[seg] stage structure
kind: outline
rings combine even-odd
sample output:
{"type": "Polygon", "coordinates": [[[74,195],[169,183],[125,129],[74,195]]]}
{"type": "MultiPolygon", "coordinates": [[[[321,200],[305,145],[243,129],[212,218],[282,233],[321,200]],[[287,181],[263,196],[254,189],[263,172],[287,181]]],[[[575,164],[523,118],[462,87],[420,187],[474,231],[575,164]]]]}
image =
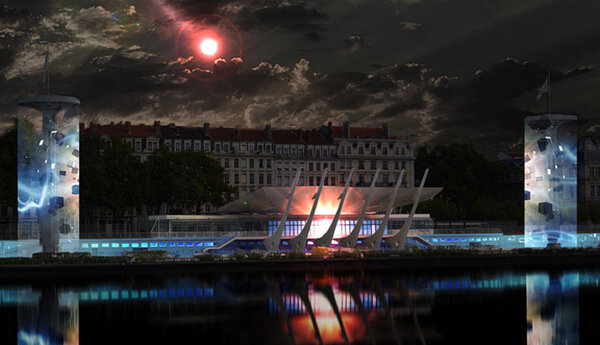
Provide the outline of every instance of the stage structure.
{"type": "MultiPolygon", "coordinates": [[[[411,211],[407,220],[399,231],[385,239],[386,243],[393,247],[398,248],[403,248],[406,242],[410,226],[414,218],[424,187],[424,185],[428,175],[429,169],[427,168],[424,173],[418,190],[415,197],[411,211]]],[[[389,217],[389,214],[386,214],[386,217],[389,217]]]]}
{"type": "Polygon", "coordinates": [[[361,230],[365,215],[367,211],[369,202],[373,193],[374,188],[377,180],[380,169],[377,169],[374,176],[368,193],[365,199],[363,207],[357,222],[350,234],[347,237],[341,238],[339,242],[341,246],[348,248],[354,248],[356,245],[360,231],[361,230]]]}
{"type": "Polygon", "coordinates": [[[298,168],[296,175],[294,179],[290,194],[288,195],[286,208],[284,212],[277,228],[270,237],[266,238],[263,242],[264,245],[269,251],[274,252],[278,251],[281,238],[292,203],[297,184],[300,177],[302,168],[298,168]]]}
{"type": "MultiPolygon", "coordinates": [[[[79,100],[74,97],[51,95],[20,98],[18,102],[19,109],[18,116],[18,210],[19,216],[18,241],[39,239],[43,252],[70,252],[79,251],[79,126],[79,100]]],[[[19,255],[29,255],[32,253],[19,253],[19,255]]]]}
{"type": "Polygon", "coordinates": [[[313,205],[311,209],[309,217],[301,231],[296,237],[291,239],[288,241],[292,248],[296,251],[304,251],[308,236],[315,213],[316,209],[318,205],[321,193],[327,174],[327,168],[325,168],[322,176],[320,182],[319,188],[317,192],[313,197],[314,201],[313,205]]]}
{"type": "Polygon", "coordinates": [[[548,115],[531,116],[525,118],[524,149],[524,203],[525,247],[545,247],[549,244],[559,244],[564,247],[577,247],[577,117],[572,115],[554,114],[548,115]]]}
{"type": "Polygon", "coordinates": [[[328,229],[326,233],[321,237],[315,240],[314,243],[316,246],[325,247],[330,247],[332,242],[335,231],[342,212],[343,207],[354,171],[354,167],[350,172],[345,185],[344,190],[337,199],[340,201],[336,212],[331,224],[328,229]]]}
{"type": "Polygon", "coordinates": [[[389,204],[385,215],[381,223],[375,232],[369,236],[364,239],[363,241],[368,248],[374,250],[379,248],[381,244],[383,238],[384,232],[387,226],[388,221],[393,208],[394,202],[398,193],[400,186],[405,174],[405,170],[402,170],[399,176],[393,192],[390,198],[389,204]]]}

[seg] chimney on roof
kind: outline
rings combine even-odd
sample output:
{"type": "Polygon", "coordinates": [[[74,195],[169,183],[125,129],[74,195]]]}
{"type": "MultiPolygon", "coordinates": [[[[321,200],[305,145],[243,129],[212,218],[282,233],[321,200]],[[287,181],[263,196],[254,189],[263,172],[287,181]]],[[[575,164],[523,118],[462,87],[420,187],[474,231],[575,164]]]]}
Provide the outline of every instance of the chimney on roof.
{"type": "Polygon", "coordinates": [[[384,138],[388,138],[390,136],[389,132],[389,128],[387,123],[382,123],[382,127],[383,133],[384,138]]]}
{"type": "Polygon", "coordinates": [[[265,127],[265,134],[268,138],[272,138],[272,131],[271,126],[270,124],[266,124],[265,127]]]}
{"type": "Polygon", "coordinates": [[[90,121],[90,129],[95,132],[98,132],[99,126],[99,124],[94,122],[95,121],[90,121]]]}
{"type": "Polygon", "coordinates": [[[208,123],[204,123],[203,126],[204,135],[208,136],[209,135],[210,127],[209,123],[207,122],[208,123]]]}
{"type": "Polygon", "coordinates": [[[79,124],[79,130],[80,134],[84,132],[83,131],[85,130],[85,124],[81,122],[79,124]]]}
{"type": "Polygon", "coordinates": [[[112,121],[111,120],[110,125],[114,125],[114,121],[112,121]]]}
{"type": "Polygon", "coordinates": [[[234,129],[234,134],[236,139],[239,139],[240,134],[239,132],[239,128],[237,125],[234,129]]]}
{"type": "Polygon", "coordinates": [[[344,121],[342,125],[343,129],[343,137],[349,138],[350,136],[350,125],[349,121],[344,121]]]}
{"type": "Polygon", "coordinates": [[[131,124],[128,120],[127,122],[125,122],[126,129],[128,134],[131,134],[132,133],[131,128],[131,124]]]}
{"type": "Polygon", "coordinates": [[[160,121],[154,121],[153,129],[154,133],[155,133],[159,135],[160,135],[160,121]]]}

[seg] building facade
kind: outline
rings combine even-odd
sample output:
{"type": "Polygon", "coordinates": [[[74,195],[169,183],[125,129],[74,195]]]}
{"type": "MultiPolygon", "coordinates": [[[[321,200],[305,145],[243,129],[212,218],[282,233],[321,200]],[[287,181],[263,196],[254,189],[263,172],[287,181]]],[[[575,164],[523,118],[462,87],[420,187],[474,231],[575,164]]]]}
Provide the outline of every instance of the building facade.
{"type": "Polygon", "coordinates": [[[600,141],[595,141],[588,137],[584,137],[579,141],[578,154],[578,161],[580,166],[578,170],[579,176],[579,183],[578,198],[582,201],[593,201],[600,202],[600,141]]]}
{"type": "MultiPolygon", "coordinates": [[[[320,184],[324,169],[327,169],[324,186],[343,186],[354,167],[351,186],[368,186],[379,168],[377,186],[393,186],[403,169],[407,170],[402,182],[402,187],[414,187],[414,155],[407,137],[392,136],[386,123],[379,127],[351,127],[347,121],[340,126],[329,124],[318,129],[275,129],[268,125],[261,129],[212,127],[207,122],[201,127],[186,127],[173,124],[162,125],[156,120],[153,125],[133,125],[129,122],[100,125],[92,122],[87,128],[81,123],[80,130],[84,135],[89,131],[95,132],[107,141],[114,137],[120,138],[129,145],[135,155],[144,161],[162,145],[173,151],[193,150],[209,152],[219,161],[224,169],[224,180],[236,189],[234,200],[241,198],[263,187],[291,186],[298,168],[302,168],[298,186],[316,186],[320,184]]],[[[216,211],[212,205],[204,205],[200,213],[212,213],[216,211]]]]}

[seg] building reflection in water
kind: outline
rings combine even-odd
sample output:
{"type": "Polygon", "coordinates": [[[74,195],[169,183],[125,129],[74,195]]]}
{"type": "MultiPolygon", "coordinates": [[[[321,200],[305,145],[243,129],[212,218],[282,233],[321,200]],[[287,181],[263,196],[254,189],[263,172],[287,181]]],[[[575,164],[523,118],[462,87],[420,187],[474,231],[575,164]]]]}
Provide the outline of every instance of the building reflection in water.
{"type": "Polygon", "coordinates": [[[579,344],[579,273],[528,273],[526,285],[527,305],[527,345],[554,345],[565,344],[574,345],[579,344]]]}
{"type": "MultiPolygon", "coordinates": [[[[403,339],[411,338],[412,342],[425,344],[426,342],[418,320],[417,311],[404,281],[399,279],[384,289],[379,279],[363,281],[360,287],[352,280],[345,281],[331,278],[313,280],[309,279],[300,286],[296,285],[282,292],[276,287],[277,292],[270,297],[270,310],[279,312],[294,344],[348,344],[358,342],[375,344],[379,341],[402,344],[403,339]],[[404,325],[402,337],[398,330],[398,316],[410,316],[412,325],[404,325]],[[374,327],[379,331],[375,332],[374,327]]],[[[434,291],[429,291],[429,298],[425,298],[426,291],[417,292],[420,302],[426,304],[417,309],[422,313],[429,313],[434,291]]]]}
{"type": "Polygon", "coordinates": [[[37,303],[19,303],[17,307],[18,327],[18,331],[17,340],[19,345],[72,345],[79,344],[79,305],[77,296],[73,293],[65,293],[61,292],[54,286],[49,286],[42,289],[37,303]]]}
{"type": "Polygon", "coordinates": [[[157,328],[170,336],[175,328],[196,332],[207,339],[219,340],[227,332],[228,339],[239,343],[262,341],[266,344],[434,344],[454,342],[467,335],[476,339],[494,329],[493,324],[506,319],[517,320],[504,333],[523,325],[515,334],[504,338],[531,345],[578,344],[580,340],[579,286],[594,292],[600,282],[600,272],[544,272],[524,273],[503,271],[487,273],[438,275],[424,274],[414,276],[369,274],[355,275],[330,274],[226,275],[209,277],[192,275],[104,282],[98,281],[74,285],[62,284],[60,288],[52,284],[26,285],[0,285],[0,313],[5,320],[16,316],[18,345],[79,344],[80,326],[83,334],[94,333],[99,324],[108,329],[136,319],[134,326],[153,337],[157,328]],[[500,315],[486,315],[487,322],[475,325],[481,317],[476,316],[466,323],[461,318],[479,315],[480,311],[489,312],[492,303],[500,315]],[[152,326],[145,322],[149,316],[154,320],[152,326]]]}

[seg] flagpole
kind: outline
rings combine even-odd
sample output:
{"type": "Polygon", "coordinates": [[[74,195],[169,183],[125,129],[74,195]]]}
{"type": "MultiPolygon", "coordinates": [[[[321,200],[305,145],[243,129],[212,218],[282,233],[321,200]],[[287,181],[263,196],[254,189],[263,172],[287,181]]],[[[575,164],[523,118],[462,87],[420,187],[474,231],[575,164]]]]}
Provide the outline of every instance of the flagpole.
{"type": "Polygon", "coordinates": [[[547,72],[548,86],[548,102],[549,116],[552,112],[551,111],[551,84],[550,75],[550,71],[547,72]]]}
{"type": "Polygon", "coordinates": [[[47,90],[48,96],[50,93],[50,81],[49,64],[49,46],[48,44],[47,51],[48,56],[47,71],[47,90]]]}

